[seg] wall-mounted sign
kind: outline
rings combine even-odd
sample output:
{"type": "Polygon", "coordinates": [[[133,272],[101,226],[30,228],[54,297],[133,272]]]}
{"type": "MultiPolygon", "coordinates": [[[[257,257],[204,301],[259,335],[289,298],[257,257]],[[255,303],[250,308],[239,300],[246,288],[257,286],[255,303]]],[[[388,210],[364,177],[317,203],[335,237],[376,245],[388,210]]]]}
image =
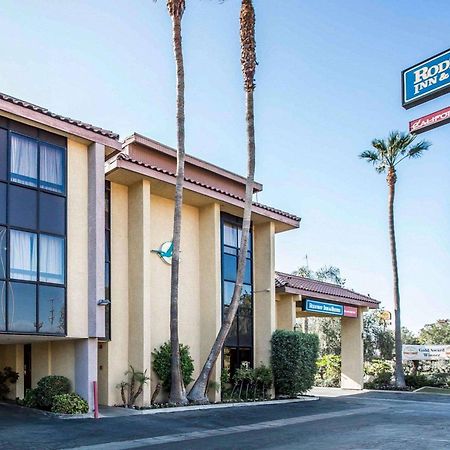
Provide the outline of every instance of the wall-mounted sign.
{"type": "Polygon", "coordinates": [[[450,49],[449,49],[415,65],[407,69],[402,72],[402,103],[404,108],[407,109],[442,95],[450,91],[450,49]]]}
{"type": "Polygon", "coordinates": [[[450,122],[450,107],[445,108],[409,122],[409,131],[412,133],[418,134],[446,124],[450,122]]]}
{"type": "Polygon", "coordinates": [[[167,241],[163,243],[162,243],[159,249],[153,250],[151,251],[158,254],[159,256],[166,264],[171,265],[172,260],[173,246],[173,242],[171,241],[167,241]]]}
{"type": "Polygon", "coordinates": [[[346,317],[350,317],[355,318],[358,316],[358,311],[357,307],[347,306],[345,304],[344,309],[344,314],[342,314],[346,317]]]}
{"type": "Polygon", "coordinates": [[[306,299],[304,303],[304,310],[312,312],[333,315],[342,316],[344,312],[344,308],[342,305],[338,305],[310,299],[306,299]]]}
{"type": "Polygon", "coordinates": [[[403,345],[402,348],[403,360],[450,360],[450,345],[403,345]]]}

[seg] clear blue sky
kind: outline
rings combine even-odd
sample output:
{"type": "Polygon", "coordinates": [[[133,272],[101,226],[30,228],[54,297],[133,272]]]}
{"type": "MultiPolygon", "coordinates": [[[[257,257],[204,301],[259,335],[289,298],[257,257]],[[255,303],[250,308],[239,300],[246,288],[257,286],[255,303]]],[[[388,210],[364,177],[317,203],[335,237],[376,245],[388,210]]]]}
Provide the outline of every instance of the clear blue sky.
{"type": "MultiPolygon", "coordinates": [[[[340,267],[349,287],[381,300],[388,309],[392,308],[390,256],[388,244],[385,179],[356,157],[376,137],[384,137],[391,129],[406,129],[409,120],[450,105],[450,94],[405,112],[400,103],[400,70],[449,47],[448,32],[449,0],[436,0],[429,4],[423,0],[345,1],[255,0],[257,19],[258,72],[256,98],[257,153],[257,178],[265,187],[258,200],[302,216],[301,229],[277,236],[277,269],[290,272],[304,263],[306,253],[312,269],[328,263],[340,267]]],[[[0,27],[3,39],[0,67],[0,90],[63,114],[120,132],[122,138],[136,131],[170,145],[175,145],[174,78],[170,23],[163,1],[50,0],[34,1],[1,0],[0,27]]],[[[238,28],[239,1],[188,0],[183,26],[186,66],[187,150],[192,154],[239,173],[245,173],[246,162],[238,28]]],[[[396,218],[404,325],[417,330],[425,323],[449,317],[448,268],[450,264],[450,155],[449,150],[450,124],[425,134],[434,146],[421,160],[406,162],[399,172],[396,218]]]]}

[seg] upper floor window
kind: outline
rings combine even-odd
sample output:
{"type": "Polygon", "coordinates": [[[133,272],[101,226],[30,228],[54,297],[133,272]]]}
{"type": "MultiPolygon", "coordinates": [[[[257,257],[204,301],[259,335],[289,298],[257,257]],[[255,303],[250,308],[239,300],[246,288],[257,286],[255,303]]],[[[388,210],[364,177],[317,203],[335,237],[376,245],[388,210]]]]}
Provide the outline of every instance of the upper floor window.
{"type": "Polygon", "coordinates": [[[20,135],[15,133],[10,133],[10,181],[27,186],[35,187],[54,192],[61,193],[65,193],[65,149],[48,143],[40,142],[35,139],[20,135]]]}
{"type": "Polygon", "coordinates": [[[0,332],[35,334],[64,334],[66,330],[66,145],[65,138],[8,120],[8,129],[0,128],[0,332]]]}

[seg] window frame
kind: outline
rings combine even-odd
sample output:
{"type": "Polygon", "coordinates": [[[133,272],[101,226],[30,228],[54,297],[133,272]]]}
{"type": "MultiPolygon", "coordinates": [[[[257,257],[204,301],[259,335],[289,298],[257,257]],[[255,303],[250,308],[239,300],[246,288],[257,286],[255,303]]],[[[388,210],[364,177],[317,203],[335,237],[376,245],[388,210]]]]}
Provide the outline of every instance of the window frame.
{"type": "MultiPolygon", "coordinates": [[[[239,326],[240,306],[235,316],[236,324],[236,345],[228,345],[224,344],[224,348],[236,349],[238,356],[238,368],[241,363],[239,356],[241,350],[250,350],[251,359],[251,367],[254,367],[254,339],[255,335],[254,324],[254,262],[253,258],[254,252],[254,236],[253,223],[251,223],[250,230],[250,239],[247,253],[246,260],[250,260],[250,275],[251,277],[250,284],[244,282],[242,287],[249,286],[251,294],[251,307],[250,311],[251,325],[251,345],[240,345],[239,334],[239,326]]],[[[235,283],[235,281],[224,278],[224,254],[231,255],[225,252],[225,246],[236,251],[236,270],[238,262],[240,238],[240,234],[238,230],[237,235],[237,242],[236,247],[225,245],[224,238],[224,228],[227,223],[238,227],[242,227],[242,218],[234,216],[221,211],[220,229],[221,247],[221,307],[222,321],[224,317],[225,309],[228,305],[225,305],[225,282],[235,283]]],[[[222,351],[222,369],[224,366],[224,351],[222,351]]]]}
{"type": "Polygon", "coordinates": [[[0,330],[0,334],[25,335],[54,336],[67,337],[67,262],[68,258],[67,251],[67,234],[68,228],[67,223],[68,215],[67,200],[68,162],[67,139],[36,128],[25,127],[36,134],[27,134],[21,130],[22,124],[8,119],[6,125],[2,124],[0,128],[7,131],[7,169],[6,180],[0,181],[6,185],[6,222],[0,225],[6,229],[6,276],[0,280],[5,282],[5,312],[6,322],[4,331],[0,330]],[[37,277],[36,281],[12,278],[10,271],[10,230],[32,233],[37,234],[37,277]],[[36,319],[35,326],[35,331],[31,332],[10,331],[8,320],[11,283],[34,284],[36,293],[35,302],[36,319]],[[37,141],[38,146],[37,163],[37,173],[36,186],[29,186],[11,180],[11,134],[17,135],[37,141]],[[57,287],[63,289],[64,293],[64,333],[46,333],[38,331],[39,317],[39,298],[40,286],[57,287]],[[40,281],[40,234],[53,237],[62,238],[64,255],[63,261],[64,267],[63,284],[40,281]],[[16,186],[35,191],[37,195],[36,220],[37,228],[28,228],[9,225],[9,196],[10,186],[16,186]],[[40,143],[62,149],[63,159],[63,192],[57,192],[41,187],[40,170],[40,143]],[[40,192],[64,198],[64,234],[59,234],[46,231],[40,229],[40,192]]]}

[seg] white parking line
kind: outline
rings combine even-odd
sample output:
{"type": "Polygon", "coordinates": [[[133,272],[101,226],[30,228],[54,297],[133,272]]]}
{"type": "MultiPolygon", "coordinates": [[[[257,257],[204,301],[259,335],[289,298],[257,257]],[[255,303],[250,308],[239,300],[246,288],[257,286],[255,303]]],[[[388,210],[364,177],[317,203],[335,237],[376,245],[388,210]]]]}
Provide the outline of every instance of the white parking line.
{"type": "Polygon", "coordinates": [[[381,411],[387,408],[377,407],[367,407],[350,410],[324,413],[307,416],[296,417],[262,422],[251,424],[200,431],[153,437],[124,441],[118,441],[87,446],[76,447],[64,450],[121,450],[186,441],[190,440],[207,438],[232,434],[287,426],[339,417],[343,417],[361,414],[369,414],[381,411]]]}

